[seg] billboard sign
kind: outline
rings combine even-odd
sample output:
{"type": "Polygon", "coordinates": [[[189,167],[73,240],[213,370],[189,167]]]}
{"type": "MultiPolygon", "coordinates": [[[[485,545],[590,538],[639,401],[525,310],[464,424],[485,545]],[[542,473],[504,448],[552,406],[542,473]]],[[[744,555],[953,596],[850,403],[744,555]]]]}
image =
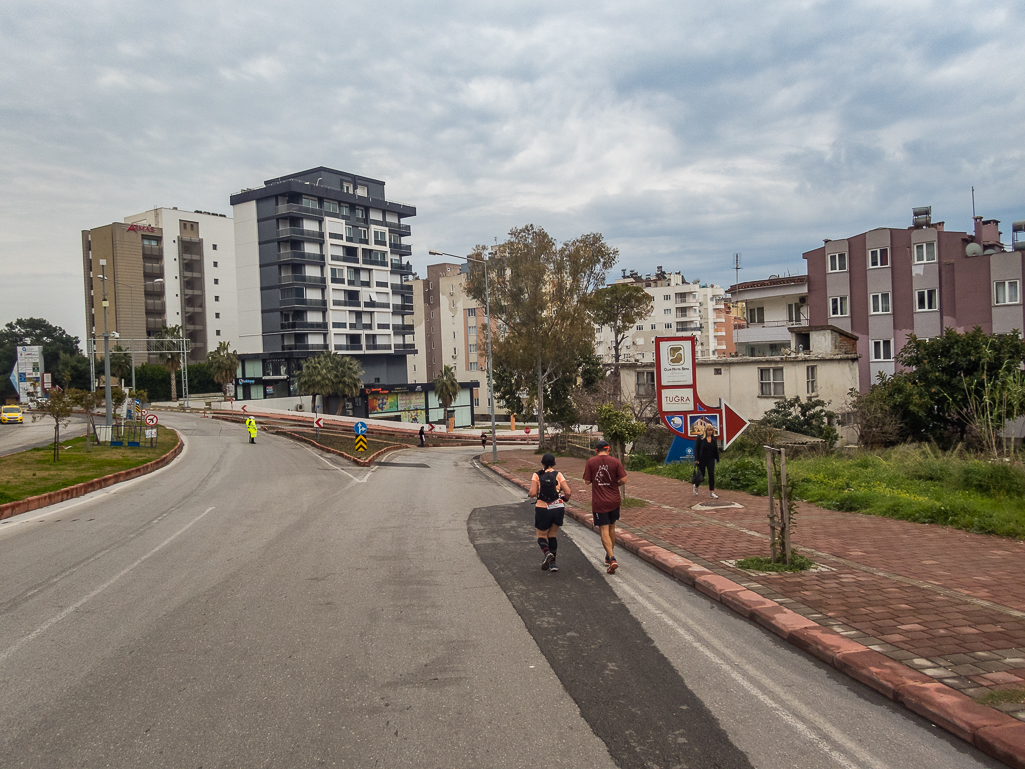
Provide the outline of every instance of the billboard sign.
{"type": "Polygon", "coordinates": [[[28,402],[32,396],[41,397],[43,392],[43,358],[41,346],[23,345],[17,347],[18,392],[20,401],[24,403],[28,402]]]}

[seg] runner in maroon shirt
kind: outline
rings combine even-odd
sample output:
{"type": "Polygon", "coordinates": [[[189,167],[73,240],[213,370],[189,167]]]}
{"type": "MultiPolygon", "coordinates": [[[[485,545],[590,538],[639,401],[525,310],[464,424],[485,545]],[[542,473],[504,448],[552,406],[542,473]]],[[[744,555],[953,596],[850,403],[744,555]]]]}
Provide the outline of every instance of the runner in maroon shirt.
{"type": "Polygon", "coordinates": [[[614,574],[618,566],[614,553],[616,535],[616,523],[619,519],[621,500],[619,487],[625,484],[627,475],[622,463],[615,457],[610,456],[610,443],[601,439],[596,446],[596,456],[587,460],[582,479],[591,486],[593,524],[600,529],[602,543],[606,553],[605,560],[608,574],[614,574]]]}

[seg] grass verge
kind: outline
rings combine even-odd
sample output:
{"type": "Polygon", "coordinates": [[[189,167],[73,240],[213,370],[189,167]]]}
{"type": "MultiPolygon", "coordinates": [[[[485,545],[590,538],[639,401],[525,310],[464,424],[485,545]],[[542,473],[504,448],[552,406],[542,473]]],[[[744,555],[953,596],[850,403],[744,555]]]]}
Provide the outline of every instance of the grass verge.
{"type": "Polygon", "coordinates": [[[736,562],[736,567],[745,570],[772,573],[788,572],[793,573],[803,572],[815,566],[814,562],[802,555],[792,551],[791,563],[789,565],[781,561],[773,561],[769,558],[763,557],[749,557],[736,562]]]}
{"type": "Polygon", "coordinates": [[[354,457],[368,457],[380,450],[395,445],[410,446],[414,444],[396,440],[385,440],[367,437],[367,450],[363,452],[357,452],[354,445],[355,436],[344,435],[322,432],[317,439],[315,431],[292,430],[295,434],[300,434],[320,444],[337,450],[354,457]]]}
{"type": "Polygon", "coordinates": [[[53,462],[53,444],[0,457],[0,477],[3,481],[0,491],[0,505],[61,489],[145,464],[164,455],[176,446],[179,437],[172,429],[160,428],[156,447],[114,448],[94,445],[86,452],[85,436],[61,442],[60,461],[53,462]]]}
{"type": "MultiPolygon", "coordinates": [[[[945,525],[971,532],[1025,539],[1025,468],[1002,462],[992,462],[943,453],[929,446],[906,446],[879,452],[863,451],[788,459],[788,475],[795,498],[829,509],[877,515],[916,522],[945,525]]],[[[716,486],[764,496],[767,492],[766,470],[763,457],[726,455],[716,470],[716,486]]],[[[675,463],[646,469],[647,473],[689,482],[693,468],[692,463],[675,463]]]]}
{"type": "Polygon", "coordinates": [[[647,502],[645,500],[631,497],[625,497],[621,503],[621,507],[630,508],[638,508],[647,506],[647,502]]]}

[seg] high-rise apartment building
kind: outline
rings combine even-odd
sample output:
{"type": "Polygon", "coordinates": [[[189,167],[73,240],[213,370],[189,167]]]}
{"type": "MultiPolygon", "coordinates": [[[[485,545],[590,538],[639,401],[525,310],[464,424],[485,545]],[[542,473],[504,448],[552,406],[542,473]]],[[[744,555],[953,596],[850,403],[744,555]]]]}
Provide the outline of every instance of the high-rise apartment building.
{"type": "Polygon", "coordinates": [[[486,371],[487,366],[485,325],[486,321],[485,309],[466,293],[468,269],[466,264],[440,263],[427,266],[425,278],[414,280],[414,310],[413,319],[416,338],[423,340],[422,349],[408,359],[408,377],[410,382],[430,382],[441,373],[446,365],[452,367],[459,382],[474,381],[485,382],[482,388],[477,386],[472,393],[473,412],[480,417],[489,413],[490,404],[487,398],[486,371]]]}
{"type": "Polygon", "coordinates": [[[406,260],[412,249],[403,239],[410,236],[410,227],[402,221],[417,214],[415,207],[385,199],[385,182],[323,166],[265,181],[263,187],[244,190],[230,197],[235,223],[240,336],[238,349],[243,368],[239,398],[250,399],[296,395],[296,378],[306,357],[330,350],[355,357],[363,367],[366,385],[406,383],[406,356],[415,353],[412,322],[413,304],[412,268],[406,260]]]}
{"type": "MultiPolygon", "coordinates": [[[[652,309],[648,316],[629,333],[620,350],[621,362],[654,362],[654,340],[656,336],[673,336],[692,335],[696,337],[697,354],[699,358],[725,357],[727,349],[724,289],[714,284],[689,283],[680,272],[667,273],[659,266],[655,273],[642,275],[624,270],[622,276],[614,283],[634,285],[643,289],[653,298],[652,309]]],[[[613,333],[609,327],[596,328],[596,352],[607,362],[614,360],[613,333]]]]}
{"type": "Polygon", "coordinates": [[[179,326],[190,341],[189,362],[202,361],[221,340],[235,346],[238,341],[234,251],[234,227],[231,219],[222,214],[157,207],[117,222],[82,232],[84,285],[87,335],[93,339],[105,333],[102,302],[104,273],[107,299],[106,330],[119,335],[116,343],[140,353],[145,351],[144,340],[157,335],[164,326],[179,326]]]}
{"type": "MultiPolygon", "coordinates": [[[[858,335],[859,387],[865,391],[881,373],[894,374],[895,357],[911,334],[923,340],[940,335],[950,327],[961,333],[978,326],[988,333],[1008,332],[1025,327],[1021,289],[1025,251],[1004,248],[998,221],[975,217],[974,232],[947,231],[943,222],[932,223],[930,208],[914,209],[913,223],[908,229],[879,228],[840,240],[827,240],[823,246],[803,254],[808,266],[808,307],[811,326],[828,324],[858,335]]],[[[1017,222],[1013,232],[1025,231],[1025,223],[1017,222]]],[[[1014,249],[1025,248],[1025,242],[1014,243],[1014,249]]]]}

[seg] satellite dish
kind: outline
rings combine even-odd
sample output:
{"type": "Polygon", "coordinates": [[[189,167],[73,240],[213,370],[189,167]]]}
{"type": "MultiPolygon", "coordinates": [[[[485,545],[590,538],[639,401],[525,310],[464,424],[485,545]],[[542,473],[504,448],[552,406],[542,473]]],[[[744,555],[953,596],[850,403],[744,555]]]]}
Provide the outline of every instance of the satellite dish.
{"type": "Polygon", "coordinates": [[[975,257],[979,256],[983,254],[983,250],[982,246],[974,242],[972,242],[967,245],[965,250],[966,256],[971,257],[975,257]]]}

